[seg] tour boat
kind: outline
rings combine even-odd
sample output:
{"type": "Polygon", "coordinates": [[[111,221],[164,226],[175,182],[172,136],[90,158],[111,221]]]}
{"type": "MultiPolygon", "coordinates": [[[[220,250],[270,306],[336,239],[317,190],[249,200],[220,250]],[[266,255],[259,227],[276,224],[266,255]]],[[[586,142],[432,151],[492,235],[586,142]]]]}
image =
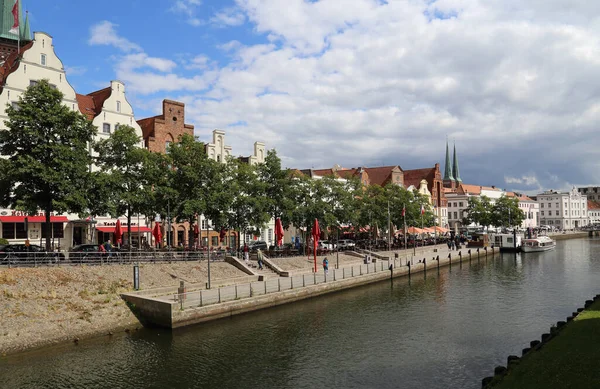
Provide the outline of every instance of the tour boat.
{"type": "Polygon", "coordinates": [[[547,251],[556,248],[556,242],[552,239],[547,236],[541,236],[531,239],[527,239],[523,240],[522,246],[521,248],[523,252],[538,252],[547,251]]]}

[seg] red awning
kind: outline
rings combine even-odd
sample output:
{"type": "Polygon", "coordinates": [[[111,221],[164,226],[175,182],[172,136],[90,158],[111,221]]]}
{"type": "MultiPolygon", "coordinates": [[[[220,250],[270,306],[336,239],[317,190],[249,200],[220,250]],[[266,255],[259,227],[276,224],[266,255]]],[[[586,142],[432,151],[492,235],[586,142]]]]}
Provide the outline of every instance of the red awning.
{"type": "MultiPolygon", "coordinates": [[[[95,228],[99,231],[106,233],[113,233],[116,227],[112,226],[103,226],[95,228]]],[[[139,232],[142,233],[150,233],[153,231],[148,227],[139,227],[139,232]]],[[[136,226],[132,226],[131,229],[132,234],[137,234],[138,232],[138,227],[136,226]]],[[[127,232],[127,227],[122,227],[122,233],[126,234],[127,232]]]]}
{"type": "MultiPolygon", "coordinates": [[[[0,222],[7,223],[25,223],[25,216],[0,216],[0,222]]],[[[27,216],[29,223],[46,223],[46,216],[27,216]]],[[[69,221],[66,216],[51,216],[50,219],[51,223],[65,223],[69,221]]]]}

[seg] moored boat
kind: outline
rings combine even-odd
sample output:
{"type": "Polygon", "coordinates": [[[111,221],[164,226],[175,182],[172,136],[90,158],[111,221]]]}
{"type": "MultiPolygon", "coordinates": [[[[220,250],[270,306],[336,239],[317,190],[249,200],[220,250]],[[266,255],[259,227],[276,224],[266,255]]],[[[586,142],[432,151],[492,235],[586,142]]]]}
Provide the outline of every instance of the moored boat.
{"type": "Polygon", "coordinates": [[[556,248],[556,242],[548,236],[541,236],[531,239],[527,239],[523,240],[521,248],[523,252],[538,252],[547,251],[556,248]]]}
{"type": "Polygon", "coordinates": [[[521,236],[516,234],[510,233],[506,233],[502,234],[494,234],[494,246],[498,248],[500,252],[517,252],[521,251],[522,240],[521,236]]]}

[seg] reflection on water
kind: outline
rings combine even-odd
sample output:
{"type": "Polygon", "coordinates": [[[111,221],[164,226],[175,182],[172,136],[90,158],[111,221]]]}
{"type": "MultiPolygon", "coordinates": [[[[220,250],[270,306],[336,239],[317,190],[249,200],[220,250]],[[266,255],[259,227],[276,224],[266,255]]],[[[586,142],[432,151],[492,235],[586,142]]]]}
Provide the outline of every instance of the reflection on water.
{"type": "Polygon", "coordinates": [[[599,241],[582,239],[560,242],[556,250],[545,253],[510,254],[458,264],[422,275],[388,281],[289,305],[173,331],[149,330],[47,349],[0,359],[0,387],[12,388],[313,388],[317,387],[374,388],[479,388],[481,378],[491,374],[494,366],[504,363],[507,355],[516,354],[558,320],[562,320],[586,300],[598,292],[596,280],[600,273],[599,241]]]}

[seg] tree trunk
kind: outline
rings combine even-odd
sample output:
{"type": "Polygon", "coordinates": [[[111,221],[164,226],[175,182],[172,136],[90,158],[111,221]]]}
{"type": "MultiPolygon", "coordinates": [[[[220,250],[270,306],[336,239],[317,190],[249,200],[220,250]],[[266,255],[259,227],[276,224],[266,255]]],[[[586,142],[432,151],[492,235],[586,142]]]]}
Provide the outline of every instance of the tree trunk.
{"type": "Polygon", "coordinates": [[[131,231],[131,208],[132,207],[128,206],[127,213],[127,233],[128,237],[127,242],[129,247],[129,251],[131,251],[132,246],[131,231]]]}
{"type": "Polygon", "coordinates": [[[53,227],[51,223],[51,209],[47,209],[43,211],[45,211],[46,233],[46,251],[51,251],[51,245],[52,227],[53,227]]]}

